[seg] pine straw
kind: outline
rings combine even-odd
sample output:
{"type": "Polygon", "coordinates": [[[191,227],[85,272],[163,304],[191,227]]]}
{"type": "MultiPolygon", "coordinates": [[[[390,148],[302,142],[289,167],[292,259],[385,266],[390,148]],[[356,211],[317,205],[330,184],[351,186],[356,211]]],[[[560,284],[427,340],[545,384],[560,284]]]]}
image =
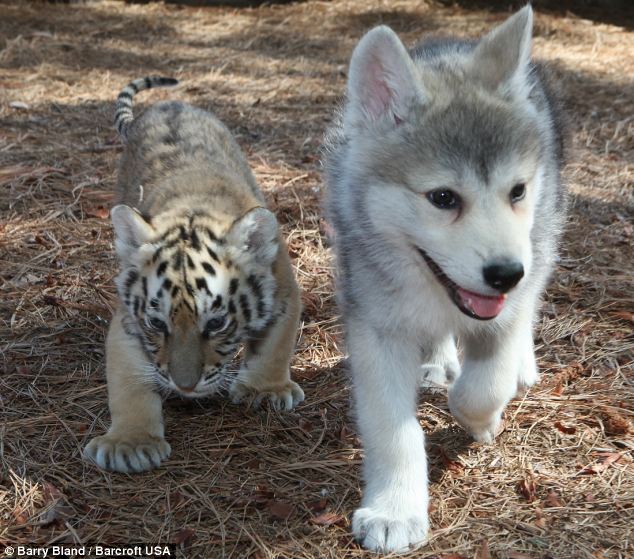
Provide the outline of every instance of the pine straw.
{"type": "MultiPolygon", "coordinates": [[[[344,88],[346,66],[352,48],[365,29],[381,22],[392,25],[410,45],[423,33],[450,31],[473,37],[509,13],[412,0],[385,3],[346,0],[244,9],[89,3],[84,5],[0,4],[0,181],[2,196],[0,305],[2,366],[0,379],[0,544],[70,542],[83,543],[176,542],[192,557],[337,558],[365,556],[349,535],[349,517],[359,500],[360,445],[349,416],[349,397],[332,288],[332,266],[319,210],[322,188],[317,155],[322,133],[344,88]],[[176,91],[156,91],[138,99],[142,104],[173,96],[215,111],[235,132],[282,223],[304,293],[305,308],[293,373],[306,390],[307,401],[291,414],[245,410],[219,399],[192,404],[173,399],[166,404],[167,433],[174,452],[164,468],[138,477],[104,473],[80,460],[81,449],[93,435],[103,433],[109,421],[103,372],[103,339],[115,297],[112,278],[116,268],[107,213],[120,147],[111,127],[113,97],[129,79],[155,73],[178,76],[184,84],[176,91]],[[15,101],[27,104],[28,109],[10,108],[15,101]]],[[[420,420],[429,436],[432,535],[430,545],[411,557],[620,558],[633,557],[634,494],[632,421],[633,303],[632,292],[633,193],[634,35],[628,14],[610,13],[612,23],[586,20],[573,13],[540,12],[536,22],[535,53],[555,64],[571,116],[572,146],[566,174],[573,196],[572,213],[557,277],[549,288],[537,333],[542,382],[506,410],[507,428],[493,447],[476,445],[451,421],[443,394],[431,394],[420,402],[420,420]]]]}

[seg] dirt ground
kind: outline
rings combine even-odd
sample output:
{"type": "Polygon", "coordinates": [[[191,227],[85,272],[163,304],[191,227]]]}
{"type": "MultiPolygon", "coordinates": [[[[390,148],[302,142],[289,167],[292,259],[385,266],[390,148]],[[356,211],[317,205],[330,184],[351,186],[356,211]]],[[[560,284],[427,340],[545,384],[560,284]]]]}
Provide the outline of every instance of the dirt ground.
{"type": "MultiPolygon", "coordinates": [[[[318,1],[246,9],[104,2],[80,4],[0,3],[0,548],[21,543],[175,543],[186,557],[305,558],[347,558],[367,556],[350,537],[349,519],[360,497],[359,470],[362,453],[350,415],[343,346],[332,291],[333,269],[319,210],[322,188],[318,153],[322,135],[343,92],[350,51],[363,32],[379,22],[391,25],[410,46],[426,33],[476,36],[510,14],[508,3],[344,0],[318,1]],[[105,331],[116,298],[112,279],[116,271],[108,212],[121,146],[111,125],[114,97],[130,79],[150,74],[171,75],[183,80],[179,89],[139,95],[136,107],[173,96],[213,111],[233,129],[287,235],[305,307],[293,374],[306,391],[306,402],[291,413],[246,410],[219,398],[201,402],[167,401],[165,414],[172,455],[161,469],[138,476],[104,473],[79,458],[84,444],[109,426],[102,351],[105,331]]],[[[432,530],[430,543],[410,557],[538,559],[634,558],[633,376],[634,272],[634,18],[631,12],[586,8],[586,3],[567,1],[557,12],[537,6],[534,51],[553,65],[570,119],[571,138],[565,175],[572,195],[571,214],[557,275],[549,287],[536,333],[542,380],[525,398],[512,402],[506,413],[507,428],[493,447],[474,444],[450,418],[444,393],[421,398],[420,421],[428,434],[432,530]]]]}

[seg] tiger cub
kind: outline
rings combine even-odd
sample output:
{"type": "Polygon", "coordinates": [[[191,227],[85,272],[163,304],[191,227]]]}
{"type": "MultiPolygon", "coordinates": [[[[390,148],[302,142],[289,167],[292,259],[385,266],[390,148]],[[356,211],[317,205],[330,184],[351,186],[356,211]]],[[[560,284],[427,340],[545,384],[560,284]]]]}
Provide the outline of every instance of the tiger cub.
{"type": "Polygon", "coordinates": [[[305,398],[302,389],[290,379],[289,364],[293,352],[300,311],[300,300],[286,246],[279,232],[275,216],[269,211],[241,150],[226,127],[210,113],[181,102],[172,101],[155,104],[136,119],[132,115],[132,97],[141,90],[179,83],[172,78],[150,77],[132,81],[118,96],[114,123],[126,144],[119,171],[117,204],[111,211],[116,251],[122,267],[116,281],[121,303],[110,324],[106,345],[106,372],[112,424],[106,434],[90,440],[83,455],[103,469],[124,472],[139,472],[156,467],[171,454],[164,436],[161,393],[172,392],[191,398],[213,395],[226,377],[226,367],[241,346],[245,348],[243,363],[229,389],[233,402],[267,400],[276,409],[291,409],[305,398]]]}

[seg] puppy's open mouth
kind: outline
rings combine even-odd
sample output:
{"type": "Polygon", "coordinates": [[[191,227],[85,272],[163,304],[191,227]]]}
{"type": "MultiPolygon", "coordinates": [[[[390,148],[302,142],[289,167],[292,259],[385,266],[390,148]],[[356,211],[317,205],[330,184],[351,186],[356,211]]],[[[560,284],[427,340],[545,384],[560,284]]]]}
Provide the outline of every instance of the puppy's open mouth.
{"type": "Polygon", "coordinates": [[[506,299],[506,295],[490,296],[475,293],[460,287],[447,276],[436,262],[429,257],[421,248],[417,247],[416,248],[429,268],[433,273],[440,284],[444,286],[453,302],[463,313],[472,318],[480,320],[489,320],[494,318],[502,311],[506,299]]]}

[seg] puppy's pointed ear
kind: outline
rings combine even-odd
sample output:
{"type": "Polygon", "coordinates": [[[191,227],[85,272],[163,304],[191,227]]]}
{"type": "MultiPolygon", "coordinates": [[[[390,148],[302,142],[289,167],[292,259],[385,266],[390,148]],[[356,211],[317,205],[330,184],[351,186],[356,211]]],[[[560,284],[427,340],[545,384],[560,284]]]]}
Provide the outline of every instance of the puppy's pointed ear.
{"type": "Polygon", "coordinates": [[[278,235],[278,225],[274,214],[265,208],[256,207],[245,214],[232,225],[227,238],[231,244],[242,252],[248,253],[259,263],[263,265],[270,265],[275,260],[279,246],[278,235]]]}
{"type": "Polygon", "coordinates": [[[355,126],[366,126],[379,122],[386,122],[395,125],[406,120],[408,108],[416,101],[422,101],[423,95],[422,89],[417,79],[417,71],[414,63],[398,36],[388,26],[379,26],[368,32],[357,45],[351,58],[347,91],[348,101],[345,118],[346,123],[355,126]]]}
{"type": "Polygon", "coordinates": [[[530,65],[533,15],[531,6],[527,5],[481,39],[474,51],[468,70],[474,77],[483,83],[486,87],[506,95],[528,96],[530,89],[528,77],[530,65]]]}
{"type": "Polygon", "coordinates": [[[122,261],[129,261],[132,254],[138,250],[143,245],[150,242],[155,235],[155,230],[136,210],[126,205],[120,204],[111,209],[111,217],[115,233],[115,246],[117,254],[122,261]]]}

